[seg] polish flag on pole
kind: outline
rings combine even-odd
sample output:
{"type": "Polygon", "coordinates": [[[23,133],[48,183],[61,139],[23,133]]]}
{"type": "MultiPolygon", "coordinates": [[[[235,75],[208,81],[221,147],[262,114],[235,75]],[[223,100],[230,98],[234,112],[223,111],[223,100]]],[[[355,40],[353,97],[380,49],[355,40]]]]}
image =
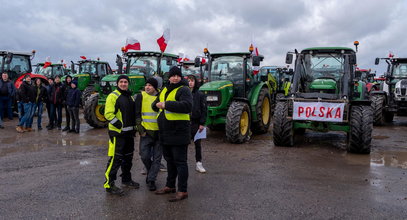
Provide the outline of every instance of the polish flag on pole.
{"type": "Polygon", "coordinates": [[[139,41],[134,38],[130,37],[126,39],[126,44],[125,49],[126,53],[128,50],[141,50],[141,46],[139,41]]]}
{"type": "MultiPolygon", "coordinates": [[[[250,46],[250,48],[253,48],[252,55],[253,56],[259,56],[259,52],[257,46],[253,45],[253,42],[250,46]]],[[[257,75],[258,74],[260,70],[260,66],[253,66],[253,75],[257,75]]]]}
{"type": "Polygon", "coordinates": [[[46,60],[43,67],[42,68],[44,69],[48,67],[52,64],[50,60],[50,59],[49,55],[47,58],[46,56],[46,60]]]}
{"type": "Polygon", "coordinates": [[[170,39],[170,30],[168,27],[164,32],[162,36],[156,40],[158,41],[157,42],[160,48],[161,52],[164,52],[167,46],[170,39]]]}
{"type": "Polygon", "coordinates": [[[391,51],[389,51],[389,55],[388,56],[389,58],[393,58],[394,57],[394,53],[391,51]]]}
{"type": "Polygon", "coordinates": [[[84,56],[80,56],[80,58],[85,60],[88,59],[84,56]]]}

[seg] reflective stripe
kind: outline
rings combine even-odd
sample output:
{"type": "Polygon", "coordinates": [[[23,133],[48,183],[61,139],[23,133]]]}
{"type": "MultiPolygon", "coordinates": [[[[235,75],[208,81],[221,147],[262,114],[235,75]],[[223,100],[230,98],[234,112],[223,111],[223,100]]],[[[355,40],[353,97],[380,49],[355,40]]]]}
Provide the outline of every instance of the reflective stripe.
{"type": "Polygon", "coordinates": [[[143,122],[147,122],[156,123],[157,121],[157,119],[142,119],[143,122]]]}
{"type": "Polygon", "coordinates": [[[113,137],[113,142],[109,137],[109,145],[108,156],[111,156],[111,159],[109,164],[105,173],[105,176],[106,180],[104,184],[104,188],[110,188],[111,186],[109,185],[110,179],[109,177],[113,163],[115,159],[114,154],[115,156],[115,149],[116,141],[116,137],[113,137]]]}
{"type": "Polygon", "coordinates": [[[119,120],[116,118],[115,118],[111,120],[110,123],[111,124],[113,124],[119,120]]]}
{"type": "Polygon", "coordinates": [[[114,91],[112,93],[119,97],[120,95],[114,91]]]}
{"type": "Polygon", "coordinates": [[[128,126],[130,127],[125,127],[120,130],[124,131],[129,131],[134,130],[134,126],[128,126]]]}
{"type": "Polygon", "coordinates": [[[154,131],[158,130],[157,117],[158,113],[153,110],[151,106],[153,102],[157,99],[157,96],[153,95],[149,95],[149,94],[143,91],[142,94],[141,118],[142,120],[141,124],[146,130],[150,130],[154,131]]]}
{"type": "Polygon", "coordinates": [[[157,116],[158,113],[156,112],[143,112],[142,115],[145,116],[157,116]]]}

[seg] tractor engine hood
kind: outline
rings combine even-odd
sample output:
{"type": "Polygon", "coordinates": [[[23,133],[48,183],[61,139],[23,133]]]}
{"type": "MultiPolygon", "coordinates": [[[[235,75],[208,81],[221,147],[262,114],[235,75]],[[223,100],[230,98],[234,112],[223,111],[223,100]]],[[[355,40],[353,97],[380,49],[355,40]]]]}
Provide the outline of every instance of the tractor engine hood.
{"type": "Polygon", "coordinates": [[[396,99],[401,99],[399,98],[403,97],[405,98],[407,94],[406,95],[407,87],[407,79],[403,79],[399,81],[395,84],[395,93],[396,99]]]}
{"type": "Polygon", "coordinates": [[[219,80],[221,81],[216,81],[208,82],[201,86],[200,89],[200,90],[205,91],[212,91],[221,90],[226,88],[229,87],[233,88],[233,83],[231,81],[227,80],[219,80]]]}
{"type": "Polygon", "coordinates": [[[208,108],[227,109],[228,104],[231,100],[233,96],[233,84],[231,81],[227,80],[219,80],[221,81],[216,81],[208,82],[201,86],[199,90],[200,90],[205,94],[207,98],[208,108]]]}
{"type": "Polygon", "coordinates": [[[334,79],[316,79],[310,84],[310,88],[309,86],[311,92],[328,93],[336,93],[337,83],[334,79]]]}

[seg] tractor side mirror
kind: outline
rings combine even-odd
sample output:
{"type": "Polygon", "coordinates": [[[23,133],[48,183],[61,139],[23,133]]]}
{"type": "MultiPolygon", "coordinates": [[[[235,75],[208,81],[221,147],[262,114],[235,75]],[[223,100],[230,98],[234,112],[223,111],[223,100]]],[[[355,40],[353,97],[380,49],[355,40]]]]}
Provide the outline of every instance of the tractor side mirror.
{"type": "Polygon", "coordinates": [[[378,65],[380,61],[380,58],[376,58],[375,61],[375,65],[378,65]]]}
{"type": "Polygon", "coordinates": [[[195,67],[199,67],[201,64],[200,58],[198,57],[196,57],[194,61],[194,65],[195,67]]]}
{"type": "Polygon", "coordinates": [[[166,58],[166,65],[168,66],[172,66],[172,59],[168,58],[167,60],[166,58]]]}
{"type": "Polygon", "coordinates": [[[356,56],[357,55],[350,55],[349,60],[349,64],[351,65],[355,65],[357,63],[356,56]]]}
{"type": "Polygon", "coordinates": [[[70,68],[73,75],[75,72],[75,65],[73,61],[71,61],[71,65],[70,68]]]}
{"type": "Polygon", "coordinates": [[[260,56],[253,56],[252,61],[252,65],[255,66],[260,66],[261,58],[260,56]]]}
{"type": "Polygon", "coordinates": [[[10,64],[13,58],[13,54],[12,53],[8,53],[5,59],[5,63],[8,64],[10,64]]]}
{"type": "Polygon", "coordinates": [[[286,58],[286,62],[285,60],[286,64],[292,64],[293,60],[293,54],[289,53],[287,53],[286,58]]]}

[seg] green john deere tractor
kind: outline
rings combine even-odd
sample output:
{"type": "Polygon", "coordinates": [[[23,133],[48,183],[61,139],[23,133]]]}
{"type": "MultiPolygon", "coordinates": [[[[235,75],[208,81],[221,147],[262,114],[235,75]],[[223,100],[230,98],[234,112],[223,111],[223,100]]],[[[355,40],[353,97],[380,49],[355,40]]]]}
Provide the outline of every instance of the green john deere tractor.
{"type": "MultiPolygon", "coordinates": [[[[294,146],[294,137],[308,129],[321,132],[338,131],[342,131],[347,133],[347,151],[357,153],[370,153],[371,145],[371,135],[373,127],[373,113],[364,81],[359,80],[355,75],[356,53],[353,49],[344,47],[316,47],[304,49],[301,53],[295,52],[296,56],[295,69],[291,90],[289,96],[277,101],[274,117],[273,132],[273,141],[276,146],[294,146]]],[[[293,53],[287,53],[286,63],[291,64],[293,59],[293,53]]],[[[356,47],[359,42],[355,42],[356,47]]]]}
{"type": "MultiPolygon", "coordinates": [[[[84,105],[89,97],[93,94],[98,92],[100,88],[99,87],[102,78],[108,75],[112,75],[113,73],[111,68],[108,62],[101,61],[97,60],[84,59],[79,61],[76,65],[78,65],[78,71],[75,71],[75,65],[72,61],[71,68],[71,73],[74,73],[71,78],[76,78],[78,81],[78,88],[82,93],[82,104],[84,105]]],[[[64,82],[66,77],[66,75],[60,79],[64,82]]]]}
{"type": "Polygon", "coordinates": [[[251,129],[257,133],[265,133],[268,131],[271,119],[271,107],[273,90],[270,84],[268,76],[261,76],[253,73],[253,69],[260,66],[260,62],[263,60],[263,56],[254,56],[249,52],[225,53],[211,53],[205,48],[204,52],[208,59],[208,73],[209,81],[200,87],[200,90],[204,92],[207,96],[208,110],[206,125],[211,129],[225,128],[227,140],[233,143],[242,143],[250,139],[251,129]]]}
{"type": "Polygon", "coordinates": [[[45,63],[38,63],[36,66],[34,73],[38,74],[43,75],[48,78],[55,78],[55,76],[64,77],[66,74],[67,76],[67,71],[65,69],[64,65],[60,63],[53,63],[49,65],[48,65],[44,68],[45,63]]]}
{"type": "MultiPolygon", "coordinates": [[[[146,79],[153,76],[158,76],[162,78],[168,78],[168,74],[170,67],[176,65],[178,56],[172,54],[149,51],[135,51],[133,52],[125,52],[122,57],[118,55],[117,56],[116,62],[118,66],[118,73],[123,73],[127,75],[130,80],[129,88],[132,92],[133,95],[140,92],[144,87],[146,79]],[[123,57],[126,65],[123,72],[123,57]]],[[[101,79],[99,92],[91,95],[86,102],[84,108],[84,115],[85,119],[89,125],[95,128],[102,128],[107,126],[108,122],[104,116],[104,108],[107,97],[110,93],[116,89],[117,85],[116,81],[120,74],[116,74],[112,75],[108,75],[101,79]]]]}

